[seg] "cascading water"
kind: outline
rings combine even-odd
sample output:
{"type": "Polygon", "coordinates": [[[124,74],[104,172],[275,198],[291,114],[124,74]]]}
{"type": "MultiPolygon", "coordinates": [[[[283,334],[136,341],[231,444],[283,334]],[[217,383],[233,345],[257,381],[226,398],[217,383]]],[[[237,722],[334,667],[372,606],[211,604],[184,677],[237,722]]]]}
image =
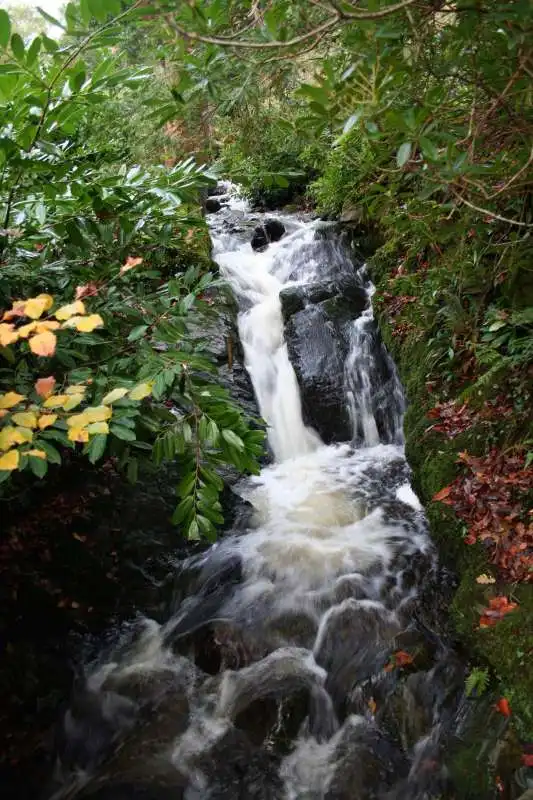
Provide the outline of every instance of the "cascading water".
{"type": "Polygon", "coordinates": [[[370,304],[371,287],[361,270],[358,277],[366,307],[359,316],[342,321],[348,348],[340,369],[345,405],[352,427],[352,441],[327,445],[304,420],[298,381],[289,357],[280,292],[304,298],[301,311],[307,310],[306,288],[342,270],[355,275],[348,251],[317,236],[317,223],[283,216],[288,234],[260,254],[251,250],[248,233],[227,232],[237,213],[242,223],[250,215],[236,204],[212,219],[214,255],[240,303],[239,331],[260,411],[267,424],[273,463],[239,489],[254,509],[248,530],[228,533],[215,547],[175,568],[188,579],[189,592],[166,624],[142,620],[93,668],[65,718],[59,771],[66,782],[54,797],[133,798],[160,798],[356,800],[450,797],[442,751],[461,706],[463,666],[434,630],[436,564],[422,509],[409,484],[409,472],[401,445],[401,389],[376,332],[370,304]]]}

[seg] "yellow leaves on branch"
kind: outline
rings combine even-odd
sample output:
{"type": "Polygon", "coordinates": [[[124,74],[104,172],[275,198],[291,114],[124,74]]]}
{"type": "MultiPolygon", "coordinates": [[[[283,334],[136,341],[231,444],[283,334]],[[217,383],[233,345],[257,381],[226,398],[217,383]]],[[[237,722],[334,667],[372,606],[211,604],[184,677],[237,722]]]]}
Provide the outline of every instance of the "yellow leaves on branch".
{"type": "Polygon", "coordinates": [[[50,357],[55,353],[57,342],[57,337],[50,331],[45,331],[47,332],[37,334],[30,339],[29,344],[31,351],[36,355],[46,357],[50,357]]]}
{"type": "Polygon", "coordinates": [[[135,400],[141,400],[150,395],[153,387],[153,382],[146,382],[136,385],[129,393],[130,399],[135,400]]]}
{"type": "Polygon", "coordinates": [[[41,316],[52,307],[54,299],[51,295],[42,294],[36,297],[25,300],[18,300],[13,303],[12,308],[4,313],[0,327],[0,346],[7,347],[22,339],[28,339],[30,349],[35,355],[43,357],[50,357],[54,355],[57,345],[57,338],[53,331],[61,328],[73,328],[83,333],[89,333],[104,325],[102,317],[98,314],[87,315],[85,304],[79,299],[62,306],[52,315],[55,319],[40,320],[41,316]],[[33,321],[16,327],[10,320],[19,317],[28,317],[33,321]]]}
{"type": "Polygon", "coordinates": [[[39,418],[38,422],[38,426],[40,430],[44,430],[54,424],[58,418],[58,414],[44,414],[39,418]]]}
{"type": "Polygon", "coordinates": [[[13,391],[4,394],[0,394],[0,409],[9,409],[20,403],[26,399],[25,396],[19,394],[13,391]]]}
{"type": "Polygon", "coordinates": [[[16,445],[31,442],[33,435],[31,431],[25,428],[18,428],[10,425],[3,428],[0,432],[0,450],[5,451],[16,445]]]}
{"type": "Polygon", "coordinates": [[[12,471],[18,468],[19,464],[20,458],[19,452],[16,450],[12,450],[0,456],[0,470],[5,471],[12,471]]]}
{"type": "Polygon", "coordinates": [[[18,340],[19,336],[12,323],[0,323],[0,346],[6,347],[18,340]]]}
{"type": "Polygon", "coordinates": [[[88,316],[73,316],[63,323],[63,327],[75,327],[79,332],[90,333],[98,327],[102,327],[104,324],[102,317],[98,314],[93,314],[88,316]]]}
{"type": "Polygon", "coordinates": [[[89,407],[79,414],[74,415],[67,419],[67,425],[69,429],[68,436],[69,440],[75,442],[88,442],[90,434],[103,433],[108,433],[109,429],[106,420],[112,416],[112,409],[107,406],[102,405],[95,407],[89,407]]]}
{"type": "Polygon", "coordinates": [[[13,414],[11,418],[13,422],[20,426],[32,429],[36,428],[38,423],[37,416],[33,411],[26,411],[13,414]]]}
{"type": "Polygon", "coordinates": [[[49,310],[52,306],[54,301],[52,296],[47,294],[42,294],[37,297],[26,300],[24,306],[24,316],[30,317],[32,319],[39,319],[45,311],[49,310]]]}
{"type": "Polygon", "coordinates": [[[84,303],[79,300],[77,300],[61,307],[56,311],[54,315],[57,320],[64,321],[69,319],[75,315],[85,315],[86,311],[84,303]]]}
{"type": "Polygon", "coordinates": [[[105,395],[102,401],[102,405],[109,405],[124,397],[128,393],[128,389],[124,388],[116,388],[105,395]]]}

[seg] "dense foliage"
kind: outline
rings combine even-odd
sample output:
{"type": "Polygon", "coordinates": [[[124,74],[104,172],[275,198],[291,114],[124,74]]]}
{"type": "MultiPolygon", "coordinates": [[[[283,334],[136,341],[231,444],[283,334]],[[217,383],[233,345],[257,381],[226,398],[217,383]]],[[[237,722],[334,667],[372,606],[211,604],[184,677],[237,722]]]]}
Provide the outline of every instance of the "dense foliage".
{"type": "MultiPolygon", "coordinates": [[[[44,33],[26,42],[12,29],[8,13],[0,11],[0,45],[4,51],[0,68],[1,257],[0,304],[4,311],[0,326],[2,366],[0,374],[1,439],[0,476],[5,481],[28,467],[37,477],[45,476],[49,464],[60,464],[64,448],[81,448],[93,463],[108,455],[135,481],[142,459],[178,460],[182,467],[175,518],[190,538],[213,537],[216,526],[223,521],[218,496],[223,484],[217,472],[220,465],[231,464],[240,471],[257,470],[256,458],[262,451],[262,432],[250,431],[242,413],[216,381],[216,368],[201,332],[204,318],[212,312],[206,296],[220,285],[210,266],[208,234],[199,211],[199,191],[213,180],[189,158],[167,167],[131,162],[132,152],[112,136],[113,118],[92,134],[91,125],[115,102],[146,102],[154,90],[148,81],[153,70],[129,65],[120,47],[129,40],[118,23],[130,13],[115,2],[68,7],[65,35],[57,42],[44,33]]],[[[119,133],[132,121],[121,118],[119,133]]]]}

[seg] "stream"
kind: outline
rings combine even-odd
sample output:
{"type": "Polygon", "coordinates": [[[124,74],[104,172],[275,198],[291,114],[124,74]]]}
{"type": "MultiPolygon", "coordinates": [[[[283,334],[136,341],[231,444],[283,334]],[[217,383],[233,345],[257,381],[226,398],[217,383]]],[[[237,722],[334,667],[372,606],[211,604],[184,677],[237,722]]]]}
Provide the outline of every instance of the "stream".
{"type": "Polygon", "coordinates": [[[55,784],[48,797],[105,800],[236,800],[411,800],[494,796],[467,790],[453,771],[453,755],[471,725],[471,703],[464,696],[465,662],[452,645],[446,626],[451,577],[439,566],[422,507],[412,489],[402,441],[403,393],[395,369],[381,341],[372,311],[372,285],[365,268],[331,226],[296,215],[277,215],[287,233],[260,253],[250,248],[250,224],[262,220],[234,196],[228,205],[210,218],[215,257],[239,304],[239,333],[260,414],[266,422],[271,459],[258,477],[240,482],[237,490],[251,510],[249,523],[226,533],[211,549],[174,564],[179,589],[170,618],[162,624],[143,617],[123,626],[76,686],[58,735],[55,784]]]}

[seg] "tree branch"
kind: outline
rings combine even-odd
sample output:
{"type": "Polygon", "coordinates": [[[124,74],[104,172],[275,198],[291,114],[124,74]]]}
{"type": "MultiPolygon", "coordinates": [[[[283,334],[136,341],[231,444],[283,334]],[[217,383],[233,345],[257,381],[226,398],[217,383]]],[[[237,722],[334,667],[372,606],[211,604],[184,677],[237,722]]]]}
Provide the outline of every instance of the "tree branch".
{"type": "Polygon", "coordinates": [[[451,189],[454,195],[458,200],[477,212],[493,218],[508,224],[529,228],[533,228],[533,224],[510,219],[502,216],[491,211],[477,206],[470,202],[455,190],[452,185],[451,189]]]}

